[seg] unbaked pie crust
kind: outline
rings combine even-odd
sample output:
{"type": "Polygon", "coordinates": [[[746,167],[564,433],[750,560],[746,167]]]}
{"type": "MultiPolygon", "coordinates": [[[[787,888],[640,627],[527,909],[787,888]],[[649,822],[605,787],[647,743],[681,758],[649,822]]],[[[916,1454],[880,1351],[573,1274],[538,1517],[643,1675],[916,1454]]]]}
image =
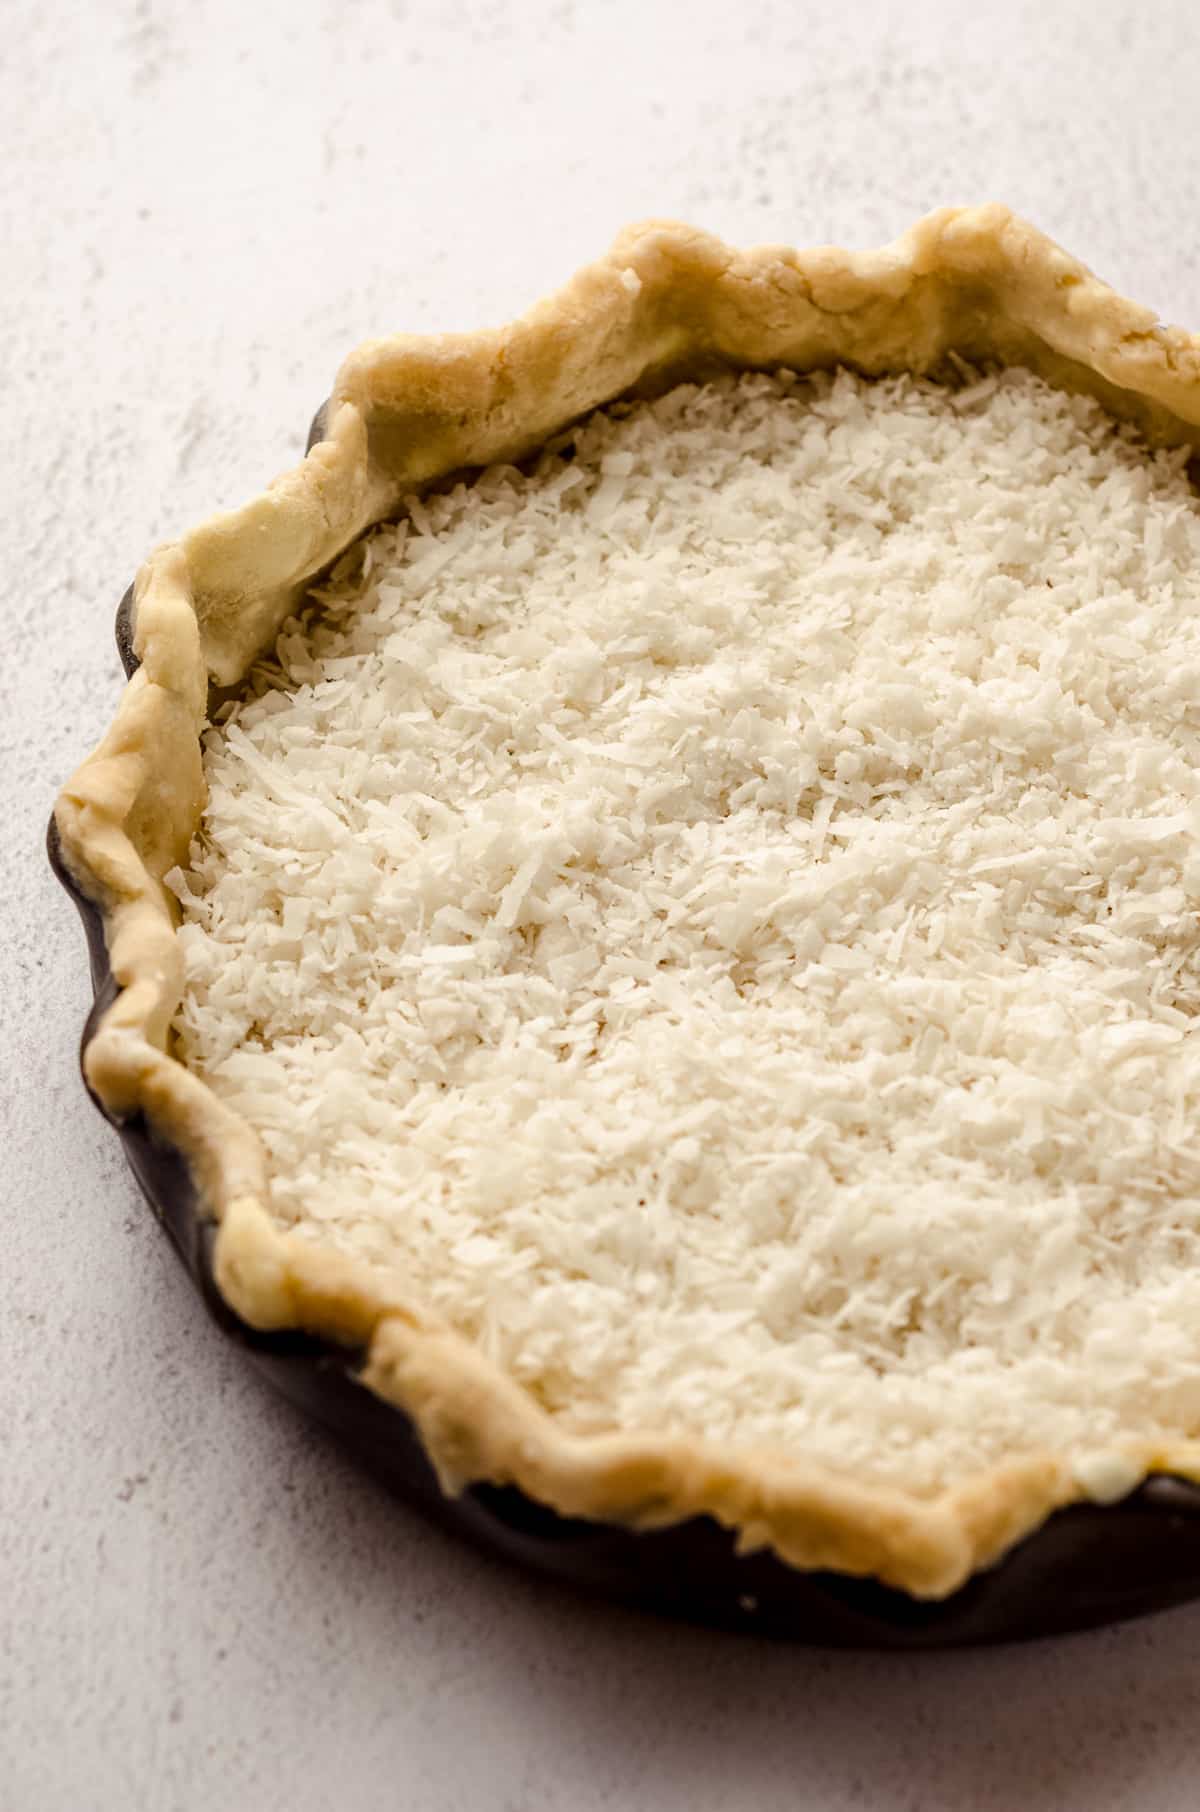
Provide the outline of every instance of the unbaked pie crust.
{"type": "Polygon", "coordinates": [[[118,996],[100,1020],[84,1054],[87,1081],[112,1115],[144,1113],[160,1136],[184,1152],[217,1228],[216,1271],[222,1293],[240,1316],[259,1329],[300,1328],[366,1351],[364,1384],[410,1414],[448,1492],[479,1480],[513,1484],[562,1513],[655,1528],[703,1513],[734,1529],[745,1549],[768,1545],[792,1565],[873,1576],[922,1597],[943,1597],[1069,1501],[1114,1499],[1155,1470],[1200,1479],[1200,1443],[1129,1443],[1079,1462],[1049,1452],[984,1471],[934,1496],[852,1481],[820,1465],[643,1432],[572,1436],[463,1338],[406,1299],[399,1279],[281,1228],[268,1212],[264,1156],[254,1130],[170,1054],[170,1026],[183,986],[175,903],[162,878],[185,861],[205,803],[200,744],[211,685],[235,686],[313,581],[364,530],[396,513],[404,496],[451,473],[526,456],[568,422],[618,397],[642,396],[731,369],[848,365],[865,374],[937,373],[951,352],[969,362],[1020,365],[1132,422],[1152,446],[1200,443],[1200,341],[1117,295],[1029,225],[998,206],[931,213],[893,244],[871,253],[767,247],[741,253],[682,225],[651,223],[624,232],[608,255],[511,326],[472,334],[384,339],[359,346],[339,371],[318,445],[259,498],[154,551],[136,577],[133,647],[140,661],[106,737],[61,792],[55,812],[64,858],[83,891],[101,907],[118,996]]]}

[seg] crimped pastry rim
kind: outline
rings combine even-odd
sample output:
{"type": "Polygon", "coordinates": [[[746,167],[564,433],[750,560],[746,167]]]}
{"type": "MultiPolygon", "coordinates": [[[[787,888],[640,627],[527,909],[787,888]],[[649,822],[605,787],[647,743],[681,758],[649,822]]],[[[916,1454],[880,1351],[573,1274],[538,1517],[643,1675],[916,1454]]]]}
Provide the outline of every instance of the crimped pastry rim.
{"type": "Polygon", "coordinates": [[[100,906],[118,997],[98,1021],[83,1055],[88,1083],[111,1115],[141,1114],[186,1157],[216,1223],[216,1280],[231,1308],[254,1328],[301,1329],[366,1351],[364,1382],[411,1417],[447,1491],[478,1480],[512,1484],[561,1513],[655,1527],[705,1514],[736,1530],[743,1548],[768,1546],[793,1565],[872,1576],[921,1597],[944,1597],[1067,1502],[1118,1497],[1152,1471],[1200,1479],[1200,1443],[1133,1441],[1080,1467],[1053,1453],[984,1470],[933,1498],[856,1480],[790,1457],[638,1432],[583,1437],[566,1434],[525,1392],[372,1267],[277,1228],[267,1212],[264,1157],[253,1130],[168,1052],[168,1029],[184,980],[163,875],[184,857],[204,804],[199,742],[210,682],[234,684],[319,571],[415,488],[457,470],[521,456],[569,420],[607,401],[727,367],[850,364],[867,373],[935,370],[947,354],[1029,365],[1054,381],[1091,393],[1158,443],[1200,445],[1200,338],[1159,325],[1151,311],[1118,296],[1025,221],[997,206],[937,211],[877,252],[734,250],[689,227],[653,222],[622,233],[610,253],[509,327],[466,335],[399,337],[360,345],[341,366],[327,413],[326,437],[260,497],[153,551],[135,581],[134,649],[140,660],[108,733],[60,793],[55,812],[63,857],[83,892],[100,906]]]}

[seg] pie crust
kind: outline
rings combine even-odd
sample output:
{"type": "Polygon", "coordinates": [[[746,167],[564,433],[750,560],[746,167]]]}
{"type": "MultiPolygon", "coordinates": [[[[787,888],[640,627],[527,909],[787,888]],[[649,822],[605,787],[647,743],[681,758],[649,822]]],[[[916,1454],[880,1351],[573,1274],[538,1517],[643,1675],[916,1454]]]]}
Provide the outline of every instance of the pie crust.
{"type": "Polygon", "coordinates": [[[258,1329],[301,1329],[366,1351],[362,1382],[411,1416],[447,1492],[480,1480],[512,1484],[561,1513],[656,1528],[704,1513],[736,1531],[743,1549],[769,1546],[793,1566],[871,1575],[920,1597],[944,1597],[1069,1501],[1113,1501],[1154,1471],[1200,1480],[1200,1442],[1134,1442],[1075,1461],[1050,1452],[977,1473],[934,1497],[850,1479],[819,1465],[647,1432],[569,1435],[470,1344],[405,1297],[400,1280],[278,1227],[267,1211],[265,1160],[254,1130],[171,1055],[169,1027],[183,987],[174,902],[162,877],[185,860],[205,802],[199,740],[211,686],[234,686],[324,568],[367,528],[397,512],[405,495],[450,473],[528,454],[571,420],[618,397],[650,395],[728,369],[848,365],[865,374],[937,372],[951,352],[972,363],[1018,364],[1067,389],[1090,394],[1156,445],[1200,446],[1200,337],[1160,325],[1151,310],[1121,298],[1029,224],[998,206],[932,212],[893,244],[869,253],[765,247],[740,253],[687,226],[653,222],[626,230],[609,253],[511,326],[464,335],[402,336],[361,344],[341,366],[324,419],[324,439],[259,497],[154,550],[136,576],[133,647],[140,660],[108,733],[63,789],[55,806],[63,858],[81,890],[101,908],[118,996],[97,1023],[83,1057],[88,1083],[113,1116],[145,1115],[159,1137],[183,1151],[216,1223],[216,1280],[235,1313],[258,1329]]]}

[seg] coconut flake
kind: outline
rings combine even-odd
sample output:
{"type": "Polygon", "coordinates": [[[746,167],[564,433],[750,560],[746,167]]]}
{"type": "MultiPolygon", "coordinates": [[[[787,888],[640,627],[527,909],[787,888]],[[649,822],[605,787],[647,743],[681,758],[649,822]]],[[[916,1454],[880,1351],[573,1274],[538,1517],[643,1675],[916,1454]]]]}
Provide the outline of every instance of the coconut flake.
{"type": "Polygon", "coordinates": [[[965,374],[962,388],[838,375],[732,378],[590,417],[522,472],[506,466],[419,500],[345,559],[206,741],[209,807],[186,874],[171,871],[189,980],[176,1025],[185,1059],[263,1135],[279,1219],[389,1268],[576,1430],[639,1425],[763,1445],[930,1491],[976,1467],[1045,1446],[1072,1453],[1093,1496],[1125,1489],[1122,1438],[1195,1434],[1200,1424],[1200,1043],[1200,858],[1200,521],[1179,453],[1151,454],[1089,401],[1062,395],[1025,373],[965,374]]]}

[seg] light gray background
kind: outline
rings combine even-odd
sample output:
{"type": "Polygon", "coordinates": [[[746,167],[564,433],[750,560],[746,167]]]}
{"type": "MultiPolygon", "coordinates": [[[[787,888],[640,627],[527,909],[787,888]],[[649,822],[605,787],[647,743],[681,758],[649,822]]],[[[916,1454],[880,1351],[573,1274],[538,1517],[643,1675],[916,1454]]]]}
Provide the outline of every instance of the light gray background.
{"type": "Polygon", "coordinates": [[[1200,21],[1193,1],[1000,0],[795,4],[724,0],[411,0],[151,0],[91,7],[10,0],[0,8],[0,317],[5,355],[0,514],[3,599],[0,1028],[3,1242],[0,1277],[0,1798],[4,1812],[362,1808],[695,1812],[789,1808],[1055,1812],[1194,1808],[1200,1750],[1200,1609],[1035,1649],[945,1658],[828,1656],[678,1630],[569,1600],[454,1546],[384,1499],[250,1375],[214,1334],[78,1083],[74,1056],[88,997],[81,933],[44,867],[40,841],[53,792],[109,720],[119,688],[111,612],[144,551],[217,506],[238,503],[293,459],[343,351],[369,333],[491,324],[525,306],[637,217],[673,214],[740,240],[879,242],[943,201],[1007,200],[1165,317],[1200,326],[1200,21]]]}

